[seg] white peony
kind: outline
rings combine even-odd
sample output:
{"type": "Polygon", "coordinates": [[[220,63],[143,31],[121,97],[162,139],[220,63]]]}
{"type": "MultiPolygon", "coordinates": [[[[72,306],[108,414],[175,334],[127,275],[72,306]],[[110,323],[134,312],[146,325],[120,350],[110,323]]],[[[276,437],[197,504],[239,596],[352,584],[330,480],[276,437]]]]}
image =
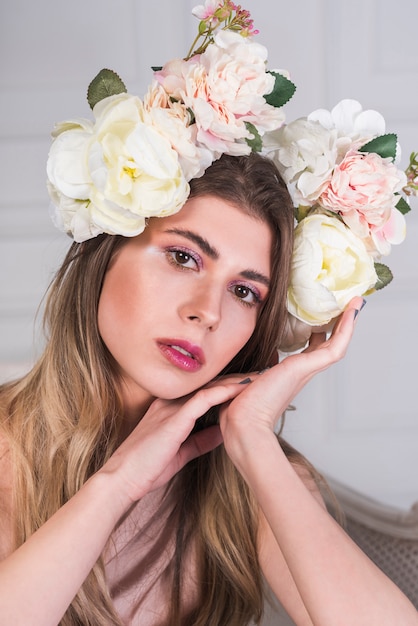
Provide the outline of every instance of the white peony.
{"type": "Polygon", "coordinates": [[[287,184],[296,183],[294,194],[294,200],[296,205],[312,206],[329,183],[338,153],[337,140],[337,135],[335,131],[326,129],[316,122],[312,122],[303,117],[269,134],[270,149],[276,149],[274,159],[287,184]]]}
{"type": "Polygon", "coordinates": [[[301,221],[295,229],[295,240],[292,260],[290,284],[288,291],[288,309],[291,315],[312,326],[321,326],[328,323],[342,312],[353,297],[362,295],[376,284],[377,278],[373,262],[362,240],[354,235],[339,219],[322,214],[312,214],[301,221]]]}
{"type": "Polygon", "coordinates": [[[56,205],[60,216],[55,215],[55,223],[61,223],[65,230],[72,233],[76,241],[83,241],[102,232],[127,236],[135,236],[144,230],[146,217],[169,215],[178,211],[184,205],[189,193],[189,187],[180,166],[178,156],[167,138],[155,127],[144,122],[143,104],[137,98],[124,93],[104,99],[95,106],[93,112],[96,119],[94,126],[86,122],[71,125],[65,124],[58,128],[49,155],[47,169],[51,199],[56,205]]]}
{"type": "Polygon", "coordinates": [[[63,123],[56,125],[53,134],[54,140],[51,146],[47,163],[47,174],[49,182],[60,193],[77,200],[87,200],[89,196],[91,181],[87,163],[88,155],[88,147],[93,135],[93,124],[87,120],[80,119],[63,123]]]}
{"type": "Polygon", "coordinates": [[[323,109],[318,109],[309,114],[307,120],[318,122],[325,128],[329,130],[336,130],[340,138],[348,138],[350,143],[355,142],[360,146],[373,138],[385,134],[385,121],[382,115],[378,112],[374,110],[367,110],[363,111],[361,104],[357,101],[352,99],[343,99],[330,111],[323,109]]]}

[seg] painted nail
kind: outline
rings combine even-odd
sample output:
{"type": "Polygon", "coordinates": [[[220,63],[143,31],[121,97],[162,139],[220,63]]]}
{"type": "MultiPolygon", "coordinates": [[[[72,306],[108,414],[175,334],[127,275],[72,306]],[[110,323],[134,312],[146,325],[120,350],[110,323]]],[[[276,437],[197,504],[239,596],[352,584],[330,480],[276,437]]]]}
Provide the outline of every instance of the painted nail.
{"type": "Polygon", "coordinates": [[[244,379],[237,384],[247,384],[251,382],[251,378],[248,377],[244,379]]]}
{"type": "Polygon", "coordinates": [[[360,311],[364,308],[367,303],[367,301],[363,298],[362,304],[360,308],[361,309],[355,309],[354,317],[354,321],[356,319],[360,311]]]}

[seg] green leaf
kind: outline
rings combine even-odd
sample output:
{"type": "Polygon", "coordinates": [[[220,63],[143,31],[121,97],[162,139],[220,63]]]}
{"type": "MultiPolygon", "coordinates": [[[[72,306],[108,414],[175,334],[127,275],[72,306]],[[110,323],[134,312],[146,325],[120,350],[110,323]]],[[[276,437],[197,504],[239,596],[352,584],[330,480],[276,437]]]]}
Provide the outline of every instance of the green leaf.
{"type": "Polygon", "coordinates": [[[298,223],[301,221],[310,214],[311,208],[310,206],[299,205],[294,209],[295,218],[298,223]]]}
{"type": "Polygon", "coordinates": [[[89,104],[92,110],[96,104],[105,98],[114,95],[128,92],[122,80],[114,71],[107,69],[102,69],[92,81],[88,87],[87,98],[89,104]]]}
{"type": "Polygon", "coordinates": [[[262,140],[260,135],[257,129],[254,125],[249,122],[245,122],[246,127],[249,132],[253,135],[253,138],[246,138],[247,145],[249,145],[253,152],[261,152],[262,148],[262,140]]]}
{"type": "Polygon", "coordinates": [[[411,208],[407,201],[402,197],[401,197],[396,205],[396,208],[404,215],[408,213],[411,209],[411,208]]]}
{"type": "Polygon", "coordinates": [[[189,115],[189,125],[191,125],[195,124],[195,115],[193,111],[190,107],[187,107],[187,111],[189,115]]]}
{"type": "Polygon", "coordinates": [[[273,71],[267,72],[271,74],[275,77],[275,82],[274,87],[272,92],[263,96],[268,104],[275,107],[280,107],[287,103],[291,98],[295,92],[296,87],[291,81],[281,74],[273,71]]]}
{"type": "Polygon", "coordinates": [[[393,275],[390,269],[385,264],[375,262],[374,266],[378,277],[378,280],[374,287],[377,291],[385,287],[392,281],[393,275]]]}
{"type": "Polygon", "coordinates": [[[205,20],[203,20],[199,22],[198,32],[200,36],[203,36],[205,33],[207,29],[207,24],[205,20]]]}
{"type": "Polygon", "coordinates": [[[359,149],[360,152],[367,153],[375,153],[384,158],[391,157],[389,158],[395,159],[396,155],[397,137],[395,133],[388,134],[382,135],[374,139],[367,143],[359,149]]]}

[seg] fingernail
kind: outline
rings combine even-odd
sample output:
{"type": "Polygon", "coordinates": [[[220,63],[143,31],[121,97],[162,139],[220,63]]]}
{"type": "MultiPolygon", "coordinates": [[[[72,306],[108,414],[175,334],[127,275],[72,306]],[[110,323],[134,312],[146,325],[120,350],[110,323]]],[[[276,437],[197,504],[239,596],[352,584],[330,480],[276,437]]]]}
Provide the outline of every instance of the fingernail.
{"type": "Polygon", "coordinates": [[[356,319],[360,311],[364,308],[367,303],[367,301],[363,298],[362,304],[360,308],[361,309],[355,309],[354,317],[354,321],[356,319]]]}
{"type": "Polygon", "coordinates": [[[248,377],[244,379],[237,384],[247,384],[251,382],[251,378],[248,377]]]}

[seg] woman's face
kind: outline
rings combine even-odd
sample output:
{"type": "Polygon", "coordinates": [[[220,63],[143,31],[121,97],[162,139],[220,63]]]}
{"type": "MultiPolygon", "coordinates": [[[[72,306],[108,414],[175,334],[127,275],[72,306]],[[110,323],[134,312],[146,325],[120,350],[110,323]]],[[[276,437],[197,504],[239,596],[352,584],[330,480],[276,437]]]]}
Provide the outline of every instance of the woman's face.
{"type": "Polygon", "coordinates": [[[117,253],[107,271],[99,303],[98,321],[101,337],[118,365],[122,379],[126,409],[135,411],[154,396],[169,399],[186,395],[213,379],[245,344],[253,332],[261,305],[268,293],[272,236],[267,224],[244,213],[234,206],[218,198],[208,196],[190,199],[179,213],[169,217],[152,219],[142,235],[129,240],[117,253]]]}

